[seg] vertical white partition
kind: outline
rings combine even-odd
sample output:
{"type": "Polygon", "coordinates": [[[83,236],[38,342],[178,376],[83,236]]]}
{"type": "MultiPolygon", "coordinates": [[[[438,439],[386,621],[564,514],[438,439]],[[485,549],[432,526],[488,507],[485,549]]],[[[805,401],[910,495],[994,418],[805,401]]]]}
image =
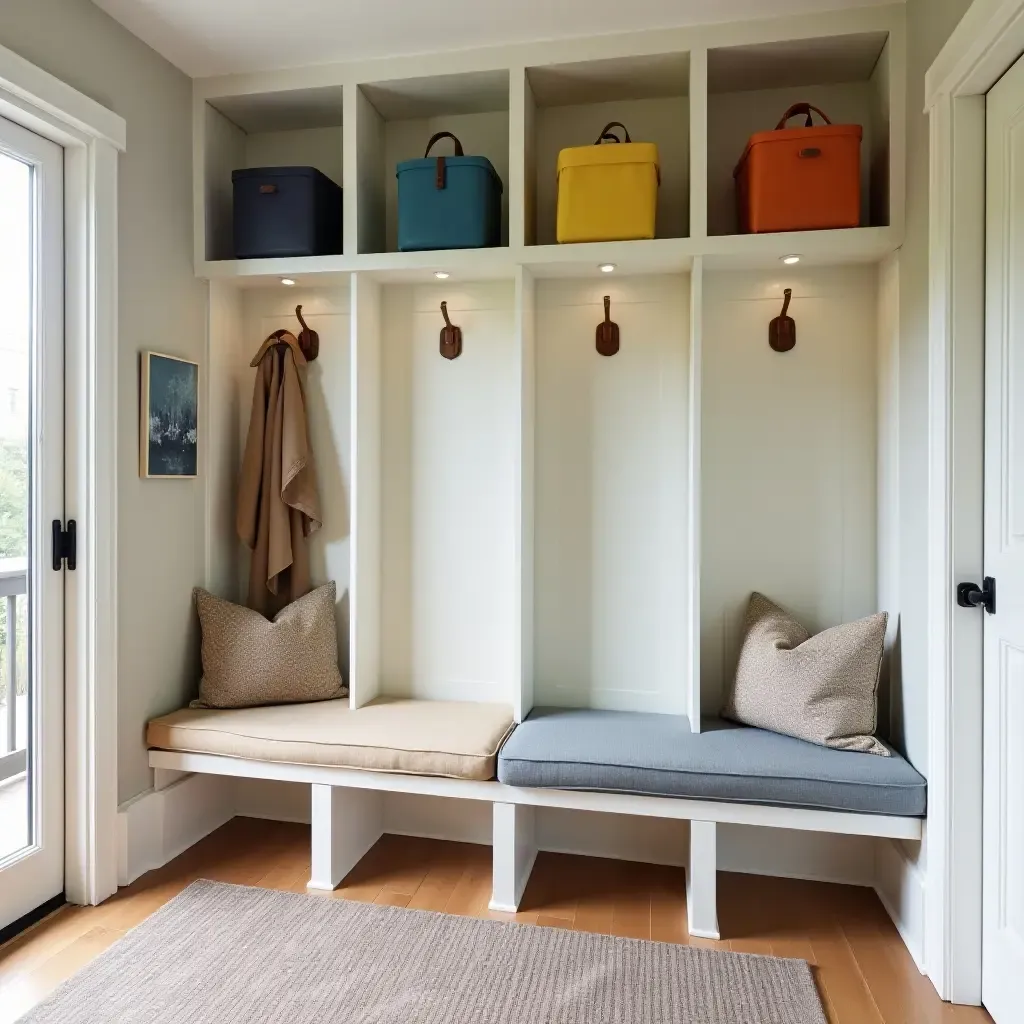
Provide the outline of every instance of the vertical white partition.
{"type": "Polygon", "coordinates": [[[352,708],[360,708],[377,696],[380,676],[381,625],[381,408],[382,403],[380,285],[366,275],[354,274],[351,281],[351,334],[352,368],[350,398],[352,430],[352,510],[350,648],[350,700],[352,708]]]}
{"type": "Polygon", "coordinates": [[[344,220],[345,253],[350,254],[382,251],[384,247],[385,212],[384,187],[384,121],[359,87],[345,90],[345,165],[344,220]]]}
{"type": "Polygon", "coordinates": [[[704,48],[696,48],[690,51],[690,100],[689,119],[690,141],[690,235],[694,238],[706,238],[708,225],[708,183],[707,172],[708,150],[707,136],[708,124],[708,51],[704,48]]]}
{"type": "Polygon", "coordinates": [[[700,640],[701,598],[701,449],[703,318],[704,265],[702,257],[696,257],[691,271],[690,318],[689,404],[688,523],[687,557],[688,563],[687,588],[688,592],[686,633],[688,642],[687,661],[687,712],[693,732],[700,732],[702,712],[700,670],[701,649],[700,640]]]}
{"type": "Polygon", "coordinates": [[[509,141],[508,209],[509,213],[509,245],[516,246],[533,243],[535,234],[536,178],[534,127],[536,104],[525,67],[515,67],[510,72],[509,141]]]}
{"type": "Polygon", "coordinates": [[[514,499],[517,505],[516,524],[516,575],[518,582],[517,630],[518,634],[518,664],[514,674],[519,683],[515,703],[515,721],[520,722],[529,714],[534,702],[534,625],[535,603],[534,599],[535,465],[536,367],[535,322],[535,285],[532,275],[524,268],[519,268],[516,281],[516,327],[518,394],[518,443],[517,476],[514,499]]]}

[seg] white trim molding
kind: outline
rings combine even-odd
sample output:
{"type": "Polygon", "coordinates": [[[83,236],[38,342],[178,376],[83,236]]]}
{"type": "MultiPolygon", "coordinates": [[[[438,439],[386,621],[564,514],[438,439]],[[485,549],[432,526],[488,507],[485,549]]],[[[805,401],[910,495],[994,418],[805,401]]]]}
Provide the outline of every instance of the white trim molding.
{"type": "Polygon", "coordinates": [[[1024,51],[1024,0],[975,0],[927,73],[925,87],[930,128],[929,297],[929,501],[928,558],[929,814],[926,846],[924,963],[941,997],[959,1003],[980,1004],[982,939],[982,620],[955,605],[955,583],[982,575],[985,153],[985,94],[1024,51]]]}
{"type": "Polygon", "coordinates": [[[65,766],[66,770],[65,891],[70,902],[95,905],[114,893],[117,887],[117,471],[117,319],[118,279],[117,174],[118,154],[127,144],[124,119],[8,50],[0,46],[0,115],[61,145],[65,151],[65,339],[66,445],[65,516],[79,521],[78,569],[66,577],[65,766]]]}
{"type": "Polygon", "coordinates": [[[925,974],[925,884],[923,872],[911,858],[899,840],[877,840],[874,890],[894,923],[918,968],[925,974]]]}
{"type": "Polygon", "coordinates": [[[235,794],[233,780],[222,777],[186,775],[165,787],[144,792],[122,806],[117,813],[116,839],[118,884],[126,887],[146,872],[163,866],[235,816],[235,794]]]}

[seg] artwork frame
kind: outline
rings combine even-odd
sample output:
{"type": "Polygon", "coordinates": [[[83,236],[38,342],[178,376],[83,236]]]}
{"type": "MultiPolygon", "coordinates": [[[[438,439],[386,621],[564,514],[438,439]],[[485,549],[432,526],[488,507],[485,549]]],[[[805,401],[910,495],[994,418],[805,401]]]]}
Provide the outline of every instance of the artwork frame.
{"type": "Polygon", "coordinates": [[[145,351],[140,354],[140,476],[144,479],[196,479],[199,474],[199,435],[200,365],[190,360],[158,352],[145,351]]]}

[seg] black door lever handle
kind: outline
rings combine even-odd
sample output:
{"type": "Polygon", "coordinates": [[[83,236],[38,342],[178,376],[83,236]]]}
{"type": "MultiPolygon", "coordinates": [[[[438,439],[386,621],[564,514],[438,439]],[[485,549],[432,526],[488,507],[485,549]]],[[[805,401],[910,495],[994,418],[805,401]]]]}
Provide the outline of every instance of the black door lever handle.
{"type": "Polygon", "coordinates": [[[959,606],[967,608],[982,607],[990,614],[995,614],[996,608],[996,580],[992,577],[985,577],[982,588],[971,582],[965,582],[958,585],[957,590],[957,602],[959,606]]]}

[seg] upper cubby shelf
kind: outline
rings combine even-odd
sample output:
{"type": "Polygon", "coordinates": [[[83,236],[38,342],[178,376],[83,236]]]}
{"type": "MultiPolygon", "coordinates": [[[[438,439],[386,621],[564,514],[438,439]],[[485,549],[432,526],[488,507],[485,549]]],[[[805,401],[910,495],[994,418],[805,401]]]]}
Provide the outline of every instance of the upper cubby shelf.
{"type": "Polygon", "coordinates": [[[730,235],[738,233],[733,173],[750,135],[774,128],[788,108],[796,102],[808,102],[824,111],[835,124],[856,124],[863,127],[861,154],[861,226],[887,226],[890,221],[890,58],[887,32],[877,31],[840,36],[781,41],[711,49],[708,53],[707,183],[709,235],[730,235]]]}
{"type": "MultiPolygon", "coordinates": [[[[902,243],[905,159],[905,10],[897,4],[790,18],[534,44],[199,80],[195,83],[196,265],[199,276],[257,286],[280,280],[368,273],[387,281],[423,281],[437,271],[470,281],[508,279],[523,265],[538,277],[589,276],[605,263],[626,274],[685,272],[699,256],[711,267],[754,268],[796,253],[813,266],[878,261],[902,243]],[[752,133],[773,129],[788,106],[806,100],[837,121],[863,126],[861,228],[768,235],[739,234],[733,172],[752,133]],[[634,141],[654,142],[659,149],[660,181],[655,237],[648,241],[556,244],[557,162],[561,148],[592,145],[607,123],[625,123],[634,141]],[[398,252],[396,167],[404,160],[423,157],[430,136],[441,130],[458,135],[467,154],[488,157],[503,185],[500,245],[492,249],[398,252]],[[333,255],[267,260],[234,260],[231,207],[233,169],[271,165],[312,165],[344,187],[343,252],[333,255]]],[[[451,153],[451,140],[443,140],[431,155],[451,153]]]]}
{"type": "MultiPolygon", "coordinates": [[[[398,251],[396,167],[403,161],[424,157],[428,142],[435,133],[448,131],[458,138],[467,154],[487,157],[503,183],[502,206],[502,243],[508,244],[508,192],[510,145],[509,114],[509,71],[497,70],[375,82],[357,86],[357,149],[356,160],[358,243],[359,253],[389,253],[398,251]]],[[[453,141],[443,138],[431,155],[452,155],[453,141]]]]}
{"type": "Polygon", "coordinates": [[[556,243],[557,167],[559,153],[563,148],[594,145],[607,123],[621,121],[634,141],[654,142],[659,150],[660,182],[656,238],[683,238],[689,235],[689,53],[675,53],[624,57],[526,68],[524,154],[526,164],[525,243],[542,245],[556,243]]]}
{"type": "Polygon", "coordinates": [[[219,97],[196,104],[203,141],[201,165],[198,148],[196,154],[197,235],[205,238],[205,259],[226,261],[234,256],[232,233],[232,173],[235,169],[288,165],[313,165],[341,186],[344,174],[343,145],[343,93],[341,85],[219,97]]]}

